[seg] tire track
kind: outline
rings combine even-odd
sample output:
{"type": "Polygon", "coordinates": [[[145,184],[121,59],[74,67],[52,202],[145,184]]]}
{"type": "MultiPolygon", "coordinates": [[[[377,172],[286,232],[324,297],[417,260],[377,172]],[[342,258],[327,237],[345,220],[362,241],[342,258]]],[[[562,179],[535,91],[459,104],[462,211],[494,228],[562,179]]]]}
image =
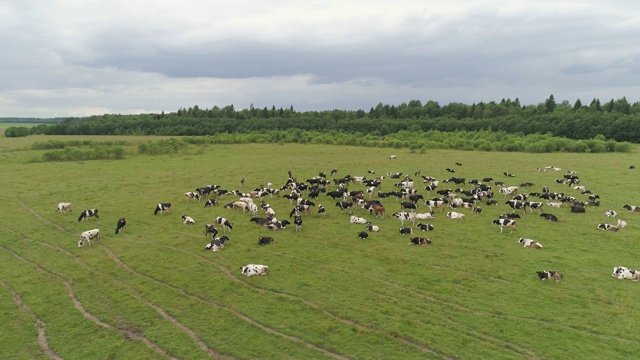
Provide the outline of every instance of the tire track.
{"type": "Polygon", "coordinates": [[[64,359],[58,355],[49,345],[45,330],[46,324],[45,322],[38,318],[36,314],[27,306],[19,295],[15,291],[15,290],[1,280],[0,281],[0,285],[3,287],[11,294],[14,301],[19,308],[24,312],[30,315],[34,320],[34,325],[36,329],[37,333],[37,341],[43,353],[50,359],[59,360],[64,359]]]}
{"type": "MultiPolygon", "coordinates": [[[[232,359],[233,357],[221,353],[215,350],[210,348],[199,338],[195,332],[174,318],[167,314],[165,310],[143,298],[141,294],[135,290],[132,286],[113,277],[102,274],[102,276],[106,276],[116,283],[126,287],[130,294],[131,295],[159,313],[164,318],[172,323],[172,324],[181,329],[190,336],[195,343],[212,358],[217,359],[223,359],[227,358],[232,359]]],[[[87,271],[95,273],[95,269],[91,268],[87,263],[82,261],[78,256],[69,252],[65,249],[42,242],[37,241],[30,239],[22,234],[9,229],[10,231],[19,236],[24,240],[28,241],[59,251],[76,259],[81,266],[87,271]]]]}
{"type": "Polygon", "coordinates": [[[178,360],[178,359],[172,356],[150,340],[132,330],[126,329],[118,329],[102,321],[91,314],[84,308],[81,302],[77,299],[69,282],[59,275],[52,273],[33,262],[23,257],[14,251],[0,244],[0,248],[1,248],[8,252],[21,261],[30,265],[38,270],[55,278],[62,282],[69,297],[70,297],[76,308],[84,317],[101,327],[121,333],[127,340],[138,340],[142,342],[150,348],[162,355],[168,358],[178,360]]]}
{"type": "Polygon", "coordinates": [[[343,360],[348,360],[349,358],[320,347],[316,345],[294,336],[286,334],[260,323],[246,315],[230,307],[210,299],[203,298],[199,296],[165,282],[144,274],[140,273],[123,262],[107,247],[101,245],[110,258],[120,266],[132,273],[136,275],[147,279],[153,282],[177,292],[183,295],[226,311],[233,315],[254,326],[255,326],[268,333],[282,337],[290,341],[304,345],[314,350],[321,352],[326,355],[333,358],[343,360]]]}

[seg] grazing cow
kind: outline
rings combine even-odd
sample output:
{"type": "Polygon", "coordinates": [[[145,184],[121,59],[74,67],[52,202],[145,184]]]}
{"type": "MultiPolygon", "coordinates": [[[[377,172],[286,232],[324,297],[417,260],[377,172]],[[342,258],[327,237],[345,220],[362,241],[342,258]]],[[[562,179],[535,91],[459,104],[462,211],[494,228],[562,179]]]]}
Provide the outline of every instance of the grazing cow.
{"type": "Polygon", "coordinates": [[[447,212],[447,217],[448,217],[452,219],[463,219],[465,218],[465,214],[460,213],[453,211],[451,212],[447,212]]]}
{"type": "Polygon", "coordinates": [[[125,232],[126,220],[125,218],[120,218],[117,223],[117,226],[115,230],[115,234],[119,234],[121,232],[125,232]]]}
{"type": "Polygon", "coordinates": [[[620,229],[625,227],[627,226],[627,222],[623,220],[618,219],[616,226],[620,228],[620,229]]]}
{"type": "Polygon", "coordinates": [[[406,209],[415,211],[417,209],[417,205],[411,202],[402,202],[401,205],[401,209],[406,209]]]}
{"type": "Polygon", "coordinates": [[[171,203],[158,203],[156,207],[154,213],[155,216],[159,212],[160,212],[162,216],[163,212],[163,211],[167,211],[171,213],[172,213],[172,208],[171,203]]]}
{"type": "Polygon", "coordinates": [[[217,228],[213,225],[209,224],[206,224],[205,227],[205,232],[204,230],[205,237],[207,237],[211,236],[211,238],[215,238],[215,237],[218,233],[218,232],[217,228]]]}
{"type": "Polygon", "coordinates": [[[378,204],[374,205],[369,209],[371,210],[375,213],[375,217],[378,218],[384,219],[385,217],[385,208],[381,205],[376,205],[378,204]]]}
{"type": "Polygon", "coordinates": [[[218,251],[224,247],[224,243],[229,240],[228,236],[221,236],[223,237],[218,237],[212,238],[211,242],[206,245],[204,249],[205,250],[209,250],[213,252],[217,252],[218,251]]]}
{"type": "Polygon", "coordinates": [[[257,205],[253,203],[249,203],[248,206],[248,211],[253,215],[251,216],[256,216],[259,210],[258,206],[257,205]]]}
{"type": "Polygon", "coordinates": [[[70,203],[59,203],[57,206],[56,212],[59,213],[66,211],[72,212],[72,204],[70,203]]]}
{"type": "Polygon", "coordinates": [[[359,217],[353,216],[355,215],[350,215],[350,223],[357,224],[366,224],[368,221],[366,219],[359,217]]]}
{"type": "Polygon", "coordinates": [[[541,271],[536,272],[540,280],[544,280],[548,279],[550,280],[554,280],[557,282],[562,280],[563,276],[559,273],[555,271],[552,271],[545,270],[541,271]]]}
{"type": "Polygon", "coordinates": [[[218,200],[214,198],[215,199],[209,199],[205,202],[204,206],[205,208],[208,207],[217,206],[218,204],[218,200]]]}
{"type": "Polygon", "coordinates": [[[394,160],[398,157],[395,155],[390,155],[389,158],[390,160],[394,160]]]}
{"type": "Polygon", "coordinates": [[[423,195],[419,194],[413,194],[415,195],[410,195],[409,198],[410,201],[415,204],[421,199],[424,200],[424,199],[423,195]]]}
{"type": "Polygon", "coordinates": [[[333,175],[337,174],[338,170],[339,169],[335,168],[331,170],[330,175],[331,176],[335,176],[333,175]]]}
{"type": "Polygon", "coordinates": [[[531,239],[521,238],[517,241],[520,243],[526,248],[535,249],[539,249],[544,247],[538,242],[531,239]]]}
{"type": "Polygon", "coordinates": [[[367,236],[369,236],[367,232],[363,231],[362,231],[358,233],[358,238],[361,239],[365,239],[369,237],[367,236]]]}
{"type": "Polygon", "coordinates": [[[88,209],[81,212],[79,218],[78,217],[78,222],[84,221],[86,218],[90,217],[94,217],[95,219],[99,219],[98,213],[98,209],[88,209]]]}
{"type": "Polygon", "coordinates": [[[624,208],[629,212],[640,212],[640,207],[636,206],[628,205],[624,205],[623,208],[624,208]]]}
{"type": "Polygon", "coordinates": [[[512,212],[513,212],[518,209],[519,209],[523,210],[523,214],[526,214],[526,203],[521,201],[513,200],[508,200],[504,203],[507,204],[512,208],[512,212]]]}
{"type": "Polygon", "coordinates": [[[262,276],[267,275],[269,274],[269,270],[268,266],[264,265],[256,264],[249,264],[240,268],[243,275],[250,276],[260,275],[262,276]]]}
{"type": "Polygon", "coordinates": [[[183,221],[183,224],[188,225],[193,225],[195,224],[195,220],[189,216],[185,215],[184,215],[180,217],[183,221]]]}
{"type": "Polygon", "coordinates": [[[334,200],[343,197],[344,193],[343,191],[336,191],[338,190],[334,191],[327,192],[325,196],[329,196],[333,198],[334,200]]]}
{"type": "Polygon", "coordinates": [[[373,232],[378,232],[380,231],[380,227],[378,226],[372,225],[371,221],[366,224],[367,226],[367,230],[373,232]]]}
{"type": "Polygon", "coordinates": [[[273,243],[275,240],[272,238],[274,237],[259,237],[259,241],[258,244],[263,246],[266,245],[273,243]]]}
{"type": "Polygon", "coordinates": [[[222,217],[216,217],[215,222],[216,220],[216,224],[222,226],[224,232],[225,230],[225,233],[228,228],[230,232],[231,231],[233,227],[232,225],[226,218],[222,217]]]}
{"type": "Polygon", "coordinates": [[[194,199],[199,202],[200,200],[200,194],[196,192],[186,192],[185,195],[185,197],[187,201],[190,199],[194,199]]]}
{"type": "Polygon", "coordinates": [[[406,245],[429,245],[433,242],[432,241],[426,238],[418,237],[412,237],[414,238],[410,238],[410,242],[406,245]]]}
{"type": "Polygon", "coordinates": [[[90,245],[91,245],[91,240],[94,239],[97,241],[101,240],[100,239],[100,230],[98,229],[94,229],[86,231],[85,231],[80,234],[80,237],[78,241],[78,247],[82,247],[82,246],[85,241],[90,245]]]}
{"type": "Polygon", "coordinates": [[[530,212],[533,212],[534,209],[538,209],[541,213],[543,210],[543,205],[545,205],[541,202],[534,202],[528,201],[524,203],[526,209],[526,207],[528,207],[530,208],[530,212]]]}
{"type": "Polygon", "coordinates": [[[318,215],[322,217],[325,217],[326,215],[326,210],[324,206],[322,205],[318,205],[318,215]]]}
{"type": "Polygon", "coordinates": [[[558,219],[555,215],[551,214],[543,213],[539,216],[542,217],[550,221],[557,222],[558,220],[558,219]]]}
{"type": "Polygon", "coordinates": [[[612,276],[615,277],[619,279],[629,279],[635,281],[639,281],[640,279],[640,271],[633,269],[628,268],[619,266],[620,267],[614,267],[613,270],[612,276]]]}
{"type": "Polygon", "coordinates": [[[618,231],[620,228],[617,226],[609,224],[601,223],[603,224],[599,224],[597,228],[604,231],[618,231]]]}
{"type": "Polygon", "coordinates": [[[511,173],[505,172],[503,172],[504,176],[507,177],[515,177],[515,175],[511,173]]]}
{"type": "Polygon", "coordinates": [[[500,233],[504,232],[503,231],[503,228],[506,227],[510,228],[511,230],[510,234],[516,231],[516,221],[512,219],[506,219],[502,218],[500,219],[496,219],[492,221],[492,223],[499,226],[500,228],[500,233]]]}
{"type": "Polygon", "coordinates": [[[341,211],[341,213],[344,209],[348,209],[351,210],[353,205],[353,203],[352,202],[344,201],[339,201],[338,203],[337,201],[335,206],[340,207],[341,211]]]}
{"type": "Polygon", "coordinates": [[[301,228],[303,220],[301,216],[300,215],[296,215],[294,218],[295,230],[297,231],[301,231],[301,228]]]}
{"type": "Polygon", "coordinates": [[[609,217],[616,217],[618,215],[616,211],[614,210],[607,210],[605,213],[606,216],[609,217]]]}
{"type": "Polygon", "coordinates": [[[402,227],[404,228],[400,228],[399,231],[400,235],[404,235],[413,234],[413,229],[411,228],[402,227]]]}
{"type": "Polygon", "coordinates": [[[518,187],[514,186],[510,186],[508,187],[504,187],[499,189],[500,193],[502,193],[505,197],[508,195],[516,194],[518,190],[518,187]]]}
{"type": "Polygon", "coordinates": [[[420,230],[425,231],[430,231],[434,230],[434,226],[431,224],[423,224],[420,222],[416,225],[420,230]]]}
{"type": "Polygon", "coordinates": [[[448,204],[448,200],[444,199],[434,199],[432,200],[427,200],[425,201],[425,205],[428,206],[430,211],[432,211],[434,207],[437,208],[441,208],[443,212],[446,204],[448,204]]]}

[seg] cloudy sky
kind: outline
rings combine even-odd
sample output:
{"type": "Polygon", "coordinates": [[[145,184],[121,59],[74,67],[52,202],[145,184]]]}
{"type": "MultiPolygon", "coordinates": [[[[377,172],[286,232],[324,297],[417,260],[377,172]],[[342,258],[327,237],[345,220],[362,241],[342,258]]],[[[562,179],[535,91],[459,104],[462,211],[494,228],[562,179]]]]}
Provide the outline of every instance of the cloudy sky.
{"type": "Polygon", "coordinates": [[[548,0],[530,1],[508,0],[398,0],[394,1],[262,0],[102,0],[0,0],[0,117],[56,117],[119,113],[172,112],[195,105],[204,108],[233,104],[236,108],[293,106],[295,110],[368,109],[380,102],[394,106],[412,100],[468,103],[519,98],[522,104],[538,104],[553,94],[556,100],[591,102],[594,97],[606,101],[626,96],[630,102],[640,101],[640,1],[548,0]]]}

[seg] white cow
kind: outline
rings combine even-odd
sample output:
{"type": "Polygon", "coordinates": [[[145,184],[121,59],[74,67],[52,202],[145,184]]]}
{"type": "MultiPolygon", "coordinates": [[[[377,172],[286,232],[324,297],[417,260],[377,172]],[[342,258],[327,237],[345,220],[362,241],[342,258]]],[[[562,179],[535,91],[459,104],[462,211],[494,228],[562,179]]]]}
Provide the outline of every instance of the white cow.
{"type": "Polygon", "coordinates": [[[460,213],[453,211],[447,213],[447,217],[451,218],[452,219],[463,219],[465,218],[465,214],[460,213]]]}
{"type": "Polygon", "coordinates": [[[78,241],[78,247],[82,247],[84,241],[88,242],[89,245],[91,245],[91,239],[96,239],[94,240],[99,241],[100,237],[100,230],[98,229],[93,229],[84,232],[80,234],[80,238],[78,241]]]}
{"type": "Polygon", "coordinates": [[[185,215],[184,215],[180,218],[183,220],[183,224],[188,225],[193,225],[195,224],[195,220],[189,216],[185,215]]]}
{"type": "Polygon", "coordinates": [[[630,280],[636,281],[640,280],[640,272],[636,270],[627,268],[625,267],[614,267],[613,270],[612,276],[616,277],[619,279],[632,279],[630,280]]]}
{"type": "Polygon", "coordinates": [[[523,244],[524,247],[534,249],[539,249],[544,247],[538,242],[531,239],[521,238],[517,241],[522,244],[523,244]]]}
{"type": "Polygon", "coordinates": [[[607,210],[605,213],[606,216],[609,217],[616,217],[618,215],[616,211],[614,210],[607,210]]]}
{"type": "Polygon", "coordinates": [[[368,221],[366,219],[359,217],[353,216],[355,215],[350,215],[350,223],[357,224],[367,224],[368,221]]]}
{"type": "Polygon", "coordinates": [[[249,276],[260,275],[264,276],[269,274],[269,270],[268,266],[264,265],[256,264],[249,264],[241,267],[241,271],[243,275],[249,276]]]}
{"type": "Polygon", "coordinates": [[[72,212],[72,204],[70,203],[59,203],[57,206],[56,212],[59,213],[66,211],[72,212]]]}

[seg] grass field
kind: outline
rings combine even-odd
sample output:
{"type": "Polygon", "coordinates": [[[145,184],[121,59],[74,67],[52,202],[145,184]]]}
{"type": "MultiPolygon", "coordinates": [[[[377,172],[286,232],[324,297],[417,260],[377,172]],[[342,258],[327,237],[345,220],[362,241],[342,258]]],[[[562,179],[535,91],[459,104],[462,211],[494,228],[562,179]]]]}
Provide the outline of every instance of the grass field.
{"type": "MultiPolygon", "coordinates": [[[[31,137],[0,140],[1,186],[0,235],[0,357],[12,359],[52,358],[139,359],[175,358],[272,359],[634,359],[640,350],[640,310],[637,283],[611,277],[613,266],[639,267],[640,213],[627,213],[622,205],[640,205],[640,183],[630,165],[638,165],[638,149],[626,154],[564,154],[489,153],[436,150],[413,154],[410,150],[308,145],[277,145],[265,144],[190,146],[174,155],[135,155],[136,144],[158,138],[131,137],[31,137]],[[414,233],[434,241],[431,246],[407,246],[408,237],[399,235],[400,221],[390,216],[401,208],[394,199],[381,199],[388,212],[384,221],[358,209],[354,214],[371,220],[382,229],[362,241],[356,237],[366,226],[350,224],[346,210],[343,214],[332,199],[323,195],[315,202],[328,208],[326,218],[319,218],[314,207],[297,233],[292,226],[274,232],[250,222],[250,214],[185,200],[184,193],[209,184],[246,192],[270,182],[279,187],[286,183],[288,169],[301,181],[337,167],[339,176],[370,176],[366,170],[376,170],[376,176],[391,171],[413,175],[416,170],[441,180],[452,176],[444,170],[454,166],[457,176],[468,179],[490,177],[513,185],[532,181],[536,186],[521,191],[540,191],[544,185],[582,200],[587,196],[554,180],[565,172],[535,172],[535,168],[549,165],[576,171],[583,185],[601,197],[601,207],[589,207],[585,214],[571,214],[568,208],[546,209],[560,220],[551,224],[534,213],[521,216],[516,233],[501,232],[491,221],[509,210],[502,195],[496,195],[499,206],[479,205],[485,210],[478,215],[465,208],[466,220],[453,220],[437,210],[433,231],[414,233]],[[51,139],[127,140],[126,159],[76,162],[34,162],[45,150],[30,150],[31,143],[51,139]],[[225,216],[235,225],[224,248],[216,253],[202,250],[208,242],[202,227],[218,216],[225,216]],[[603,213],[612,208],[630,225],[616,233],[596,230],[598,223],[615,223],[603,213]],[[100,227],[102,237],[97,245],[77,247],[80,232],[100,227]],[[269,265],[270,276],[243,277],[239,267],[251,263],[269,265]],[[565,276],[562,282],[539,281],[537,270],[557,270],[565,276]],[[524,249],[518,242],[518,237],[534,238],[545,246],[541,250],[524,249]],[[81,209],[99,208],[100,218],[77,222],[81,209]],[[173,213],[153,216],[153,210],[158,202],[173,202],[173,213]],[[54,211],[58,202],[73,202],[73,213],[58,214],[54,211]],[[113,234],[119,217],[128,219],[125,234],[113,234]],[[184,213],[196,219],[196,226],[182,225],[180,218],[184,213]],[[275,244],[258,246],[258,236],[273,236],[275,244]],[[503,172],[515,173],[516,178],[504,178],[503,172]]],[[[281,220],[288,219],[292,206],[286,198],[265,198],[281,220]]],[[[384,179],[382,191],[395,190],[396,179],[384,179]]],[[[420,178],[413,177],[425,198],[436,196],[425,191],[420,178]]],[[[236,196],[222,196],[220,205],[236,200],[236,196]]],[[[351,184],[349,190],[363,189],[363,185],[351,184]]],[[[422,202],[418,211],[429,211],[422,202]]]]}

